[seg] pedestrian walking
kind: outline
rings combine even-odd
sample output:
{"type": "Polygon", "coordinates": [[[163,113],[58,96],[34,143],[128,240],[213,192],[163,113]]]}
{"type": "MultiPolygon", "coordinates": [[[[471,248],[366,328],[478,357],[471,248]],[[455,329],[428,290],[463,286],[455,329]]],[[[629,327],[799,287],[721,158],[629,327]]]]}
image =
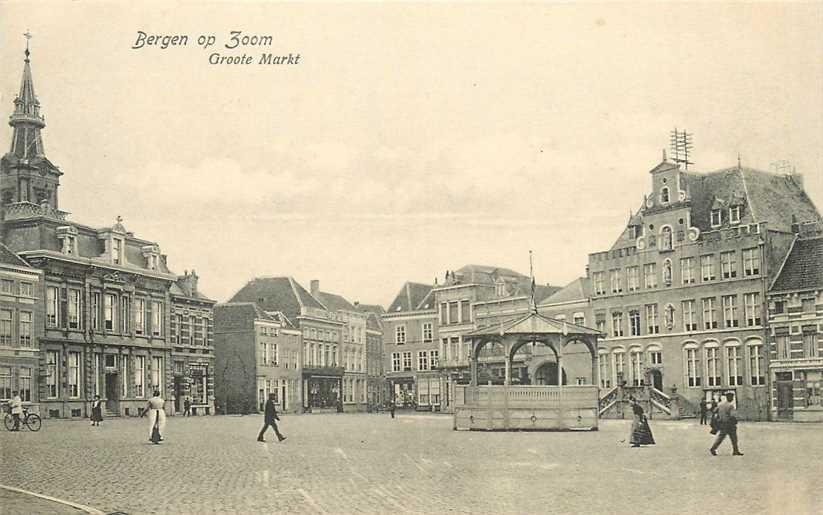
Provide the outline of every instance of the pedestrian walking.
{"type": "Polygon", "coordinates": [[[19,394],[16,390],[12,392],[12,397],[10,401],[11,414],[13,418],[14,424],[12,431],[20,431],[20,417],[23,413],[22,404],[22,400],[19,394]]]}
{"type": "Polygon", "coordinates": [[[146,406],[141,415],[141,417],[149,413],[149,440],[154,441],[153,437],[156,428],[158,432],[157,441],[164,441],[163,435],[165,428],[166,418],[164,410],[164,406],[165,402],[160,395],[160,390],[154,390],[153,395],[147,402],[146,406]]]}
{"type": "Polygon", "coordinates": [[[727,435],[731,439],[734,456],[741,456],[744,454],[739,451],[737,429],[737,413],[733,403],[734,397],[734,393],[726,393],[726,397],[725,402],[721,402],[717,409],[717,435],[714,443],[709,450],[711,455],[716,456],[716,451],[727,435]]]}
{"type": "Polygon", "coordinates": [[[257,441],[261,442],[265,442],[264,435],[265,432],[271,425],[279,441],[284,441],[287,437],[281,434],[276,423],[279,419],[276,409],[275,400],[275,393],[270,393],[264,409],[264,425],[258,436],[257,441]]]}
{"type": "Polygon", "coordinates": [[[103,419],[102,414],[102,402],[99,395],[95,395],[92,403],[91,418],[91,426],[99,426],[103,419]]]}
{"type": "Polygon", "coordinates": [[[191,397],[187,394],[184,398],[184,403],[183,401],[184,407],[184,416],[190,416],[191,414],[191,397]]]}
{"type": "Polygon", "coordinates": [[[654,445],[655,443],[648,421],[641,406],[635,402],[632,407],[634,417],[631,428],[630,441],[631,447],[639,447],[642,445],[654,445]]]}
{"type": "Polygon", "coordinates": [[[396,406],[394,401],[392,400],[393,401],[389,401],[390,406],[390,410],[391,418],[393,419],[395,418],[395,414],[396,406]]]}
{"type": "Polygon", "coordinates": [[[705,399],[700,402],[700,425],[705,425],[706,423],[706,419],[708,411],[708,403],[705,399]]]}

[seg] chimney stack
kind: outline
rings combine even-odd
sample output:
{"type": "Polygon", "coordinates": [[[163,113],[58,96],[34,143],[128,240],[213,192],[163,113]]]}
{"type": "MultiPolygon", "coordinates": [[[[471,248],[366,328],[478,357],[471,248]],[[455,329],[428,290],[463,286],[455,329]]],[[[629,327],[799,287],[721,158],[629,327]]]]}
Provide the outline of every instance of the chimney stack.
{"type": "Polygon", "coordinates": [[[319,280],[314,279],[310,281],[310,293],[313,295],[317,295],[319,292],[319,280]]]}

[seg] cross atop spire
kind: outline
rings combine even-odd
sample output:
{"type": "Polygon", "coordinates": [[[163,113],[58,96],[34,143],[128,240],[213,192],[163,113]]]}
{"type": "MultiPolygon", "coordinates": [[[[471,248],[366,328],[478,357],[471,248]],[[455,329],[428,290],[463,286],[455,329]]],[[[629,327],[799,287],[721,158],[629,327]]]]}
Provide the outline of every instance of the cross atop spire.
{"type": "Polygon", "coordinates": [[[29,63],[29,57],[30,53],[29,48],[29,40],[33,37],[27,28],[27,32],[22,35],[26,38],[26,48],[25,53],[26,57],[25,61],[29,63]]]}

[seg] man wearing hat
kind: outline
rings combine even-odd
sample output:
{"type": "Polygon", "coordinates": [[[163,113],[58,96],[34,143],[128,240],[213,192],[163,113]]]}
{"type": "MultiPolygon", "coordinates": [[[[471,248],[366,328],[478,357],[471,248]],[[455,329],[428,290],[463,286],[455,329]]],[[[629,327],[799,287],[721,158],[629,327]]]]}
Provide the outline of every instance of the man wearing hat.
{"type": "Polygon", "coordinates": [[[725,402],[721,401],[717,409],[719,427],[716,439],[709,451],[711,455],[716,456],[716,451],[727,435],[730,437],[733,449],[733,456],[741,456],[744,454],[739,451],[737,433],[737,413],[733,403],[734,398],[734,394],[730,392],[725,394],[725,402]]]}

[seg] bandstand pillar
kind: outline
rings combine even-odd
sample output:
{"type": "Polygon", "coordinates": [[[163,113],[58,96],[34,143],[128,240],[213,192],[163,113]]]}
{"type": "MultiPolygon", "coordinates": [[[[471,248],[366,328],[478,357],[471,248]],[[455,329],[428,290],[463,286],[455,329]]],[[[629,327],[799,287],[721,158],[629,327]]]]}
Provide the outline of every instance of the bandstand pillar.
{"type": "Polygon", "coordinates": [[[511,385],[511,381],[512,363],[511,356],[507,355],[505,358],[505,376],[504,383],[507,387],[511,385]]]}
{"type": "Polygon", "coordinates": [[[478,382],[478,365],[476,357],[473,355],[469,356],[470,369],[470,373],[471,377],[470,382],[471,386],[477,386],[478,382]]]}

